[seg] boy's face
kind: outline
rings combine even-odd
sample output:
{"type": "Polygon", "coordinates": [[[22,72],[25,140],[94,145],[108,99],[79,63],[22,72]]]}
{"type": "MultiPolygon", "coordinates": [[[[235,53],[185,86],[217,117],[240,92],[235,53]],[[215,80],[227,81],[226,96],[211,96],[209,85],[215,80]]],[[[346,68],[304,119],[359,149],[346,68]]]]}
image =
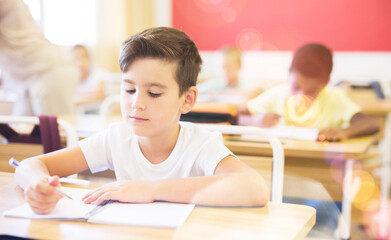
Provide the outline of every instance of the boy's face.
{"type": "Polygon", "coordinates": [[[291,71],[289,75],[289,80],[291,87],[291,95],[297,95],[299,94],[307,96],[313,99],[315,99],[319,93],[327,84],[324,80],[305,76],[298,72],[292,71],[291,71]]]}
{"type": "Polygon", "coordinates": [[[193,86],[185,93],[179,96],[179,86],[175,79],[175,75],[177,64],[159,59],[153,58],[142,58],[135,61],[130,65],[127,71],[123,73],[122,77],[121,94],[121,110],[124,120],[131,126],[134,133],[139,136],[154,136],[166,133],[165,131],[171,131],[178,127],[178,122],[181,114],[190,111],[194,103],[189,103],[189,98],[188,94],[195,89],[195,98],[197,89],[193,86]]]}

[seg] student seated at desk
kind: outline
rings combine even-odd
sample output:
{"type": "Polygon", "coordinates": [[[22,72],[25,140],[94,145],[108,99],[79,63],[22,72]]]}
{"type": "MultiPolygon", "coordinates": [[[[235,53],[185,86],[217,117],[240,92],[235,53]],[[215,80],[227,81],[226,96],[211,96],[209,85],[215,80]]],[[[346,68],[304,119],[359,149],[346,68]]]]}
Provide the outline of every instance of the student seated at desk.
{"type": "Polygon", "coordinates": [[[56,191],[56,186],[60,185],[59,178],[89,169],[93,172],[103,171],[108,168],[114,170],[118,181],[99,187],[83,198],[84,202],[98,204],[105,200],[110,199],[126,202],[151,202],[156,200],[226,206],[257,206],[266,204],[269,199],[269,191],[261,175],[240,161],[224,146],[221,134],[204,130],[191,123],[180,123],[179,119],[182,113],[187,113],[192,109],[197,97],[196,79],[202,62],[195,44],[186,34],[173,28],[160,27],[148,29],[132,37],[123,43],[119,61],[123,76],[121,90],[121,109],[124,121],[112,124],[107,130],[80,141],[79,146],[23,160],[15,174],[17,182],[24,189],[27,201],[36,213],[47,214],[53,210],[61,196],[56,191]],[[50,184],[43,183],[43,178],[49,178],[50,184]]]}
{"type": "Polygon", "coordinates": [[[95,66],[93,63],[92,57],[86,46],[80,44],[73,46],[71,50],[73,58],[79,70],[80,74],[80,80],[77,87],[76,102],[87,102],[90,100],[101,100],[105,97],[104,88],[104,82],[110,78],[110,73],[106,70],[102,68],[95,66]]]}
{"type": "Polygon", "coordinates": [[[324,45],[313,43],[302,45],[295,53],[290,67],[289,80],[289,84],[280,85],[266,91],[247,103],[247,108],[240,110],[239,124],[244,125],[253,125],[263,127],[270,127],[280,124],[319,129],[318,141],[337,141],[360,135],[372,134],[379,130],[379,123],[374,119],[360,112],[360,107],[350,100],[340,88],[327,86],[333,66],[332,55],[331,51],[324,45]]]}
{"type": "Polygon", "coordinates": [[[223,72],[222,76],[210,77],[206,79],[202,79],[198,85],[198,89],[200,94],[208,95],[212,101],[221,102],[226,102],[233,103],[237,102],[241,103],[247,101],[247,100],[256,96],[264,90],[260,88],[253,89],[249,89],[244,85],[243,78],[241,73],[242,65],[242,55],[241,50],[234,46],[226,46],[221,51],[223,59],[222,68],[223,68],[223,72]]]}
{"type": "Polygon", "coordinates": [[[223,65],[224,72],[223,76],[218,77],[214,77],[210,79],[204,79],[198,86],[200,93],[207,92],[213,92],[222,91],[230,89],[238,89],[240,82],[239,77],[242,64],[241,59],[241,54],[240,50],[235,47],[232,46],[224,48],[221,52],[223,57],[223,65]]]}

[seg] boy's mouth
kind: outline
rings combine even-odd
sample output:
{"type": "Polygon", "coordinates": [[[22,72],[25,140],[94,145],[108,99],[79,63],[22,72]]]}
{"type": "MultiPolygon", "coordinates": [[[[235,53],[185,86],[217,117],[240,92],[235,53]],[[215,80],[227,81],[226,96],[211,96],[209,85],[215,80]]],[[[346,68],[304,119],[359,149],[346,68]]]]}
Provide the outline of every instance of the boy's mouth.
{"type": "Polygon", "coordinates": [[[130,119],[136,121],[144,121],[149,120],[144,118],[134,116],[130,116],[130,119]]]}

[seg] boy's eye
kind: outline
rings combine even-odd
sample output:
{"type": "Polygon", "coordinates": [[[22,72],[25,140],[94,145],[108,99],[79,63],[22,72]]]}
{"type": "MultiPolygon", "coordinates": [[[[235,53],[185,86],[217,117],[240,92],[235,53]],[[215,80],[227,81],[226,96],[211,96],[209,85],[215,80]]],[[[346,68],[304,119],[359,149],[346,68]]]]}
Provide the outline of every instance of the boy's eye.
{"type": "Polygon", "coordinates": [[[125,89],[126,92],[130,94],[132,94],[136,92],[136,90],[129,89],[125,89]]]}
{"type": "Polygon", "coordinates": [[[154,98],[160,97],[161,95],[161,93],[155,93],[149,92],[149,95],[154,98]]]}

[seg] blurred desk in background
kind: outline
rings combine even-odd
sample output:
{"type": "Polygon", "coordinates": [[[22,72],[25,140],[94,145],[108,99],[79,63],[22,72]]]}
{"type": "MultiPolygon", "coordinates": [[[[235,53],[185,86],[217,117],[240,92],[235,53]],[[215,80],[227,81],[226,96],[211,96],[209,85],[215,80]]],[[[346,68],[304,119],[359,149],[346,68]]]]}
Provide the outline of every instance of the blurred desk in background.
{"type": "Polygon", "coordinates": [[[188,121],[198,123],[223,123],[227,124],[236,125],[237,123],[237,106],[232,104],[227,103],[211,102],[197,102],[189,113],[186,114],[182,114],[180,120],[183,121],[188,121]]]}

